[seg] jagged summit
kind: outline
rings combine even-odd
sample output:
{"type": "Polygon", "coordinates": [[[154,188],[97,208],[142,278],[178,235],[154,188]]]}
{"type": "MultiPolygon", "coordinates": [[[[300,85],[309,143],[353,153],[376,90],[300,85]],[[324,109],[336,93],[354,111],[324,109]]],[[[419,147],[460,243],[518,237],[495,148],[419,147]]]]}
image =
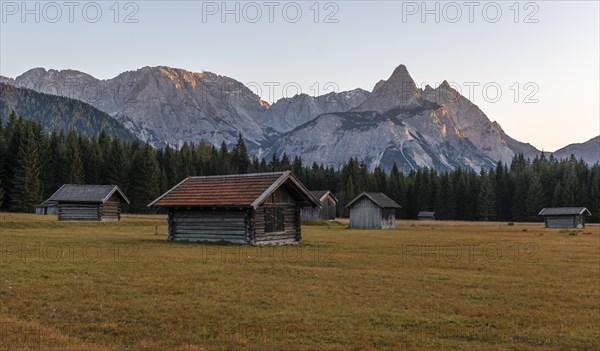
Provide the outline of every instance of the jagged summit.
{"type": "Polygon", "coordinates": [[[354,110],[360,111],[373,111],[384,112],[402,106],[408,106],[417,104],[417,98],[421,95],[413,79],[404,65],[399,65],[387,80],[378,82],[369,98],[354,110]]]}
{"type": "Polygon", "coordinates": [[[444,80],[440,85],[438,88],[445,89],[452,89],[452,88],[448,82],[447,80],[444,80]]]}
{"type": "Polygon", "coordinates": [[[372,92],[360,89],[315,96],[304,94],[282,99],[271,105],[264,102],[253,91],[237,80],[210,72],[192,72],[184,69],[165,66],[146,67],[121,73],[112,79],[100,80],[80,71],[37,68],[28,71],[15,79],[0,77],[1,82],[50,94],[64,96],[83,101],[108,114],[121,123],[139,138],[156,146],[169,145],[178,146],[186,142],[197,142],[202,139],[215,145],[236,143],[239,132],[247,140],[249,149],[260,157],[270,157],[270,153],[302,156],[306,163],[317,162],[335,166],[354,156],[372,166],[381,165],[388,170],[395,161],[407,170],[422,167],[444,170],[460,167],[476,169],[492,165],[498,161],[509,162],[516,152],[536,153],[535,148],[510,138],[474,104],[455,90],[445,81],[434,90],[429,84],[422,90],[418,88],[405,65],[398,65],[387,79],[378,81],[372,92]]]}

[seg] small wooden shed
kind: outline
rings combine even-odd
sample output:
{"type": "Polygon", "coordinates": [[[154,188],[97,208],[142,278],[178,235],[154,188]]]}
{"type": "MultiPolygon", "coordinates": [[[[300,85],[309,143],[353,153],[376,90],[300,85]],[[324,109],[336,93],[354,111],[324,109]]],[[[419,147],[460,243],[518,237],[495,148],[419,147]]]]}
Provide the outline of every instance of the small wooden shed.
{"type": "Polygon", "coordinates": [[[35,205],[35,213],[38,215],[57,215],[58,213],[58,203],[55,201],[53,201],[46,200],[41,203],[37,205],[35,205]]]}
{"type": "Polygon", "coordinates": [[[544,216],[544,222],[546,228],[585,228],[585,216],[591,216],[591,214],[587,208],[583,207],[563,207],[561,208],[545,208],[540,211],[538,215],[544,216]]]}
{"type": "Polygon", "coordinates": [[[333,220],[336,218],[336,210],[338,199],[334,196],[332,192],[328,190],[322,191],[310,191],[320,201],[321,207],[314,206],[312,207],[304,207],[301,212],[302,220],[305,221],[333,220]]]}
{"type": "Polygon", "coordinates": [[[435,220],[435,212],[431,211],[420,211],[418,214],[418,220],[435,220]]]}
{"type": "Polygon", "coordinates": [[[57,212],[59,220],[119,221],[121,217],[121,202],[129,203],[128,199],[118,186],[114,185],[91,185],[65,184],[60,188],[49,198],[41,204],[48,203],[56,203],[58,210],[57,212]]]}
{"type": "Polygon", "coordinates": [[[395,227],[395,210],[402,207],[382,193],[366,192],[362,192],[345,206],[350,209],[350,217],[349,228],[364,229],[386,229],[395,227]]]}
{"type": "Polygon", "coordinates": [[[148,205],[155,208],[166,208],[168,212],[168,239],[180,241],[222,241],[249,245],[295,243],[301,241],[301,208],[305,206],[321,206],[319,201],[290,171],[281,172],[215,176],[189,177],[184,180],[148,205]]]}

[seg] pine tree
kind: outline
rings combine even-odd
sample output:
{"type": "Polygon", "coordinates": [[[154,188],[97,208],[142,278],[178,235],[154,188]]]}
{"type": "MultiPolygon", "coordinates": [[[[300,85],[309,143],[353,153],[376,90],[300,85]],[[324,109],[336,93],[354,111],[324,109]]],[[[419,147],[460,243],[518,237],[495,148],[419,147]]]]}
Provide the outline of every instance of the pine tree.
{"type": "Polygon", "coordinates": [[[124,148],[118,139],[114,139],[110,144],[110,145],[105,163],[105,178],[104,183],[112,185],[118,185],[124,192],[128,193],[128,166],[127,159],[124,148]]]}
{"type": "Polygon", "coordinates": [[[438,191],[436,192],[433,209],[436,213],[436,218],[441,219],[454,219],[454,215],[453,211],[454,201],[453,187],[448,173],[444,172],[437,178],[438,186],[437,185],[438,191]]]}
{"type": "Polygon", "coordinates": [[[564,191],[560,181],[559,181],[556,186],[554,190],[553,195],[552,205],[555,207],[560,207],[564,206],[564,191]]]}
{"type": "Polygon", "coordinates": [[[563,191],[564,200],[564,205],[568,207],[581,206],[577,202],[577,194],[579,190],[579,183],[576,172],[574,167],[570,167],[566,176],[563,191]]]}
{"type": "Polygon", "coordinates": [[[6,148],[5,135],[4,137],[5,131],[3,127],[1,119],[0,120],[0,208],[2,208],[4,203],[4,198],[5,194],[3,186],[4,182],[6,178],[6,167],[7,169],[6,160],[6,148]]]}
{"type": "Polygon", "coordinates": [[[51,159],[48,166],[52,169],[53,175],[53,182],[47,194],[49,196],[51,192],[54,192],[64,184],[69,183],[69,162],[68,149],[64,133],[61,131],[51,143],[51,159]]]}
{"type": "MultiPolygon", "coordinates": [[[[292,163],[291,169],[293,174],[294,174],[298,177],[303,177],[303,166],[302,161],[300,157],[296,155],[292,163]]],[[[331,189],[330,187],[326,187],[327,189],[331,189]]]]}
{"type": "Polygon", "coordinates": [[[394,170],[394,166],[390,173],[389,181],[390,185],[390,192],[393,196],[392,199],[402,206],[401,208],[396,210],[397,218],[407,218],[407,199],[406,178],[403,173],[399,171],[397,167],[394,170]]]}
{"type": "Polygon", "coordinates": [[[596,222],[600,220],[600,164],[596,164],[592,167],[591,172],[590,191],[589,189],[590,197],[590,210],[592,214],[592,220],[596,222]]]}
{"type": "Polygon", "coordinates": [[[33,211],[35,205],[41,201],[41,188],[40,169],[39,150],[33,130],[29,127],[21,139],[16,157],[16,165],[11,192],[11,201],[10,208],[12,211],[25,212],[29,212],[33,211]]]}
{"type": "Polygon", "coordinates": [[[285,171],[290,170],[291,166],[290,162],[289,157],[286,153],[284,153],[281,158],[279,166],[280,170],[285,171]]]}
{"type": "Polygon", "coordinates": [[[237,173],[243,174],[247,173],[249,165],[248,153],[241,133],[239,133],[237,142],[232,151],[231,155],[233,167],[237,173]]]}
{"type": "Polygon", "coordinates": [[[231,172],[231,159],[226,143],[223,141],[218,152],[219,167],[218,172],[220,174],[230,174],[231,172]]]}
{"type": "Polygon", "coordinates": [[[167,188],[171,188],[181,181],[183,178],[178,178],[177,169],[179,168],[178,163],[177,155],[176,154],[171,147],[167,145],[164,151],[164,164],[163,166],[165,171],[165,175],[167,180],[167,188]]]}
{"type": "Polygon", "coordinates": [[[486,221],[494,218],[495,214],[495,203],[496,201],[494,188],[485,170],[481,170],[480,179],[478,194],[478,218],[486,221]]]}
{"type": "Polygon", "coordinates": [[[77,135],[72,130],[67,137],[67,183],[74,184],[83,184],[85,181],[84,165],[83,164],[80,153],[80,147],[77,135]]]}
{"type": "Polygon", "coordinates": [[[537,174],[534,174],[530,185],[527,193],[526,202],[526,219],[529,221],[536,221],[540,219],[537,215],[541,209],[545,206],[545,197],[544,190],[539,177],[537,174]]]}
{"type": "Polygon", "coordinates": [[[130,178],[129,194],[131,194],[131,198],[130,210],[135,213],[140,213],[149,212],[147,205],[159,195],[160,179],[160,174],[155,156],[152,147],[147,144],[144,148],[137,151],[134,156],[131,167],[130,178]]]}
{"type": "Polygon", "coordinates": [[[511,175],[510,180],[513,185],[514,190],[513,194],[511,210],[512,216],[515,220],[522,221],[527,218],[527,212],[526,199],[529,188],[529,175],[526,169],[519,167],[512,171],[511,170],[511,175]]]}

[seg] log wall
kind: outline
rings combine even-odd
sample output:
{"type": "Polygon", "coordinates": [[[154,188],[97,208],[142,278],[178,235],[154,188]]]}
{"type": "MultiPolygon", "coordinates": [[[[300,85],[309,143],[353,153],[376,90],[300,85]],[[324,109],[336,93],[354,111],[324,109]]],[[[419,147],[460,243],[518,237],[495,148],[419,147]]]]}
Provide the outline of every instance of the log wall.
{"type": "Polygon", "coordinates": [[[99,214],[99,204],[92,204],[70,203],[59,203],[58,220],[67,220],[86,221],[84,220],[96,221],[100,219],[99,214]]]}
{"type": "Polygon", "coordinates": [[[184,241],[225,241],[233,243],[245,244],[248,243],[250,237],[248,216],[247,211],[238,209],[234,210],[219,210],[197,209],[190,210],[178,209],[169,209],[169,240],[184,241]]]}
{"type": "Polygon", "coordinates": [[[585,227],[585,218],[582,216],[577,216],[574,215],[570,216],[545,216],[545,227],[550,228],[574,228],[578,227],[582,228],[585,227]]]}
{"type": "Polygon", "coordinates": [[[121,217],[121,207],[120,202],[116,201],[108,201],[105,203],[100,205],[99,209],[100,213],[100,219],[103,221],[119,221],[121,217]]]}

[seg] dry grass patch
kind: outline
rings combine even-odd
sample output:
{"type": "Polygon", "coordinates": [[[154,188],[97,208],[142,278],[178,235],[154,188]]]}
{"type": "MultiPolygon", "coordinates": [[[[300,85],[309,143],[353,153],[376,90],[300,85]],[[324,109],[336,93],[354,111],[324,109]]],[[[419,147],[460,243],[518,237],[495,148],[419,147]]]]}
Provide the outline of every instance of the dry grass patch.
{"type": "Polygon", "coordinates": [[[166,220],[162,217],[143,216],[125,217],[121,223],[56,222],[55,217],[0,213],[0,283],[0,349],[197,350],[395,350],[406,349],[497,350],[600,349],[600,288],[599,227],[592,225],[576,236],[530,224],[399,221],[398,229],[381,231],[351,230],[328,224],[304,226],[302,245],[279,247],[246,247],[165,242],[166,220]]]}

